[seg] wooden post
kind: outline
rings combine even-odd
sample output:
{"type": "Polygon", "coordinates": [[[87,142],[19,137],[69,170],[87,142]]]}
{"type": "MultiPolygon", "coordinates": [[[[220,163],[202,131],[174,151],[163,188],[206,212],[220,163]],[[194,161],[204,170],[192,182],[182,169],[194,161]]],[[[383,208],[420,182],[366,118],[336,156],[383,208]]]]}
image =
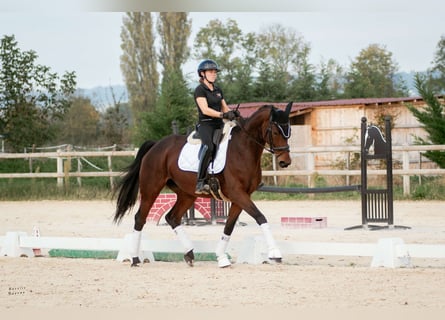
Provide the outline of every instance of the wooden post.
{"type": "MultiPolygon", "coordinates": [[[[410,193],[410,176],[408,175],[403,175],[403,191],[404,195],[409,195],[410,193]]],[[[409,170],[410,165],[409,164],[409,152],[407,151],[403,151],[402,155],[403,161],[403,169],[405,170],[409,170]]]]}
{"type": "MultiPolygon", "coordinates": [[[[77,157],[77,172],[80,173],[82,168],[81,158],[79,157],[77,157]]],[[[79,187],[83,186],[82,185],[81,178],[80,176],[78,177],[77,178],[77,182],[79,187]]]]}
{"type": "MultiPolygon", "coordinates": [[[[309,152],[307,156],[307,170],[309,171],[313,171],[315,168],[315,157],[313,152],[309,152]]],[[[313,175],[308,175],[308,187],[310,188],[314,187],[314,182],[313,175]]]]}
{"type": "MultiPolygon", "coordinates": [[[[67,190],[70,186],[69,179],[69,173],[71,170],[71,156],[68,156],[64,164],[64,173],[65,187],[67,190]]],[[[72,151],[72,146],[70,145],[67,146],[67,151],[72,151]]]]}
{"type": "Polygon", "coordinates": [[[57,186],[59,187],[63,187],[63,178],[62,176],[64,171],[63,168],[63,159],[60,155],[61,151],[63,150],[59,149],[57,151],[59,154],[57,157],[57,175],[58,173],[57,182],[57,186]]]}
{"type": "MultiPolygon", "coordinates": [[[[112,172],[112,160],[110,155],[106,158],[108,158],[108,168],[109,172],[112,172]]],[[[110,182],[110,189],[113,190],[114,184],[113,176],[111,174],[109,178],[110,182]]]]}
{"type": "MultiPolygon", "coordinates": [[[[29,172],[32,173],[33,173],[33,160],[30,156],[29,158],[29,172]]],[[[35,151],[35,144],[33,144],[32,147],[31,153],[34,153],[35,151]]]]}

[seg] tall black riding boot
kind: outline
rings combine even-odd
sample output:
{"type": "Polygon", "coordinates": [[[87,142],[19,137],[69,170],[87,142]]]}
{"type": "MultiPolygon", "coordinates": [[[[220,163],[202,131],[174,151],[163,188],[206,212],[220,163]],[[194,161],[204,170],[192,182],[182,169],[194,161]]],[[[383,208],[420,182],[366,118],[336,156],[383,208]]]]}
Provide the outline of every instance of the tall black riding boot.
{"type": "Polygon", "coordinates": [[[199,159],[199,163],[197,177],[197,183],[195,193],[198,194],[208,194],[210,190],[208,183],[207,185],[205,179],[206,179],[208,166],[210,162],[212,154],[207,145],[203,145],[203,146],[200,153],[199,159]]]}

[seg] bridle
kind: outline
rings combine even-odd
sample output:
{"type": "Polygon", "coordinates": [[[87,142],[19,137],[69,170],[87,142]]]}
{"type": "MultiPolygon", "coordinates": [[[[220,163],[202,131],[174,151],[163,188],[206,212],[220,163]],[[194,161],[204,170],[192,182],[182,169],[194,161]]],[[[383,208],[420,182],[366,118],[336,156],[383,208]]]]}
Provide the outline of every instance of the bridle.
{"type": "Polygon", "coordinates": [[[272,154],[278,153],[279,155],[285,152],[289,152],[291,147],[287,144],[283,146],[274,146],[272,134],[272,126],[276,126],[282,136],[286,139],[290,138],[291,132],[291,128],[289,122],[285,123],[280,123],[273,120],[272,110],[269,118],[269,122],[268,126],[266,130],[267,139],[266,143],[269,147],[265,146],[254,137],[249,134],[242,124],[237,121],[238,125],[241,129],[247,136],[249,138],[259,145],[264,149],[272,154]]]}
{"type": "Polygon", "coordinates": [[[281,135],[286,139],[290,138],[291,132],[291,128],[289,124],[289,122],[284,124],[285,123],[279,123],[272,120],[272,116],[271,116],[269,121],[269,125],[267,129],[266,128],[266,133],[268,137],[269,142],[265,142],[269,145],[269,148],[265,147],[263,148],[272,154],[274,154],[278,151],[281,151],[280,154],[284,152],[289,152],[290,148],[289,144],[287,144],[283,146],[274,146],[272,134],[272,126],[275,125],[278,129],[281,135]]]}

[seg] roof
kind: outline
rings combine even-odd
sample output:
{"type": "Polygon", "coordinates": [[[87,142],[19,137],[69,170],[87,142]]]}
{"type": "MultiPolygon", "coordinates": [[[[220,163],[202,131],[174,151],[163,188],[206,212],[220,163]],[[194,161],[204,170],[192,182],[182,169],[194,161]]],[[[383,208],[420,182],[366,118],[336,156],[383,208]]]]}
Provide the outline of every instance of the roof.
{"type": "MultiPolygon", "coordinates": [[[[291,113],[300,112],[306,109],[329,106],[369,105],[374,105],[395,103],[406,102],[415,102],[419,100],[423,101],[422,97],[418,96],[413,97],[393,98],[362,98],[350,99],[328,100],[321,101],[301,102],[294,102],[292,106],[291,113]]],[[[273,105],[281,109],[285,109],[288,102],[280,102],[276,103],[272,102],[251,102],[247,103],[241,103],[239,106],[239,111],[243,117],[248,117],[256,111],[260,107],[264,105],[273,105]]],[[[238,104],[232,104],[228,107],[232,109],[237,108],[238,104]]]]}

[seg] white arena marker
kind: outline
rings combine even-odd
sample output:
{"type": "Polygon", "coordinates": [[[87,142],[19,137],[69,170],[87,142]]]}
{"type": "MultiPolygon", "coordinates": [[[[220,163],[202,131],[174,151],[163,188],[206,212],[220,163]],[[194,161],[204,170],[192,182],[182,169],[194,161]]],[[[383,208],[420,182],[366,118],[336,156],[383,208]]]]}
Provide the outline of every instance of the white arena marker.
{"type": "Polygon", "coordinates": [[[375,255],[374,255],[371,263],[371,267],[386,267],[393,268],[406,267],[410,267],[411,265],[410,257],[407,246],[406,246],[401,238],[384,238],[379,240],[377,246],[375,255]]]}
{"type": "Polygon", "coordinates": [[[16,257],[26,256],[29,257],[35,257],[32,249],[28,247],[22,247],[20,243],[20,237],[27,236],[27,232],[7,232],[2,244],[1,251],[1,256],[16,257]]]}

